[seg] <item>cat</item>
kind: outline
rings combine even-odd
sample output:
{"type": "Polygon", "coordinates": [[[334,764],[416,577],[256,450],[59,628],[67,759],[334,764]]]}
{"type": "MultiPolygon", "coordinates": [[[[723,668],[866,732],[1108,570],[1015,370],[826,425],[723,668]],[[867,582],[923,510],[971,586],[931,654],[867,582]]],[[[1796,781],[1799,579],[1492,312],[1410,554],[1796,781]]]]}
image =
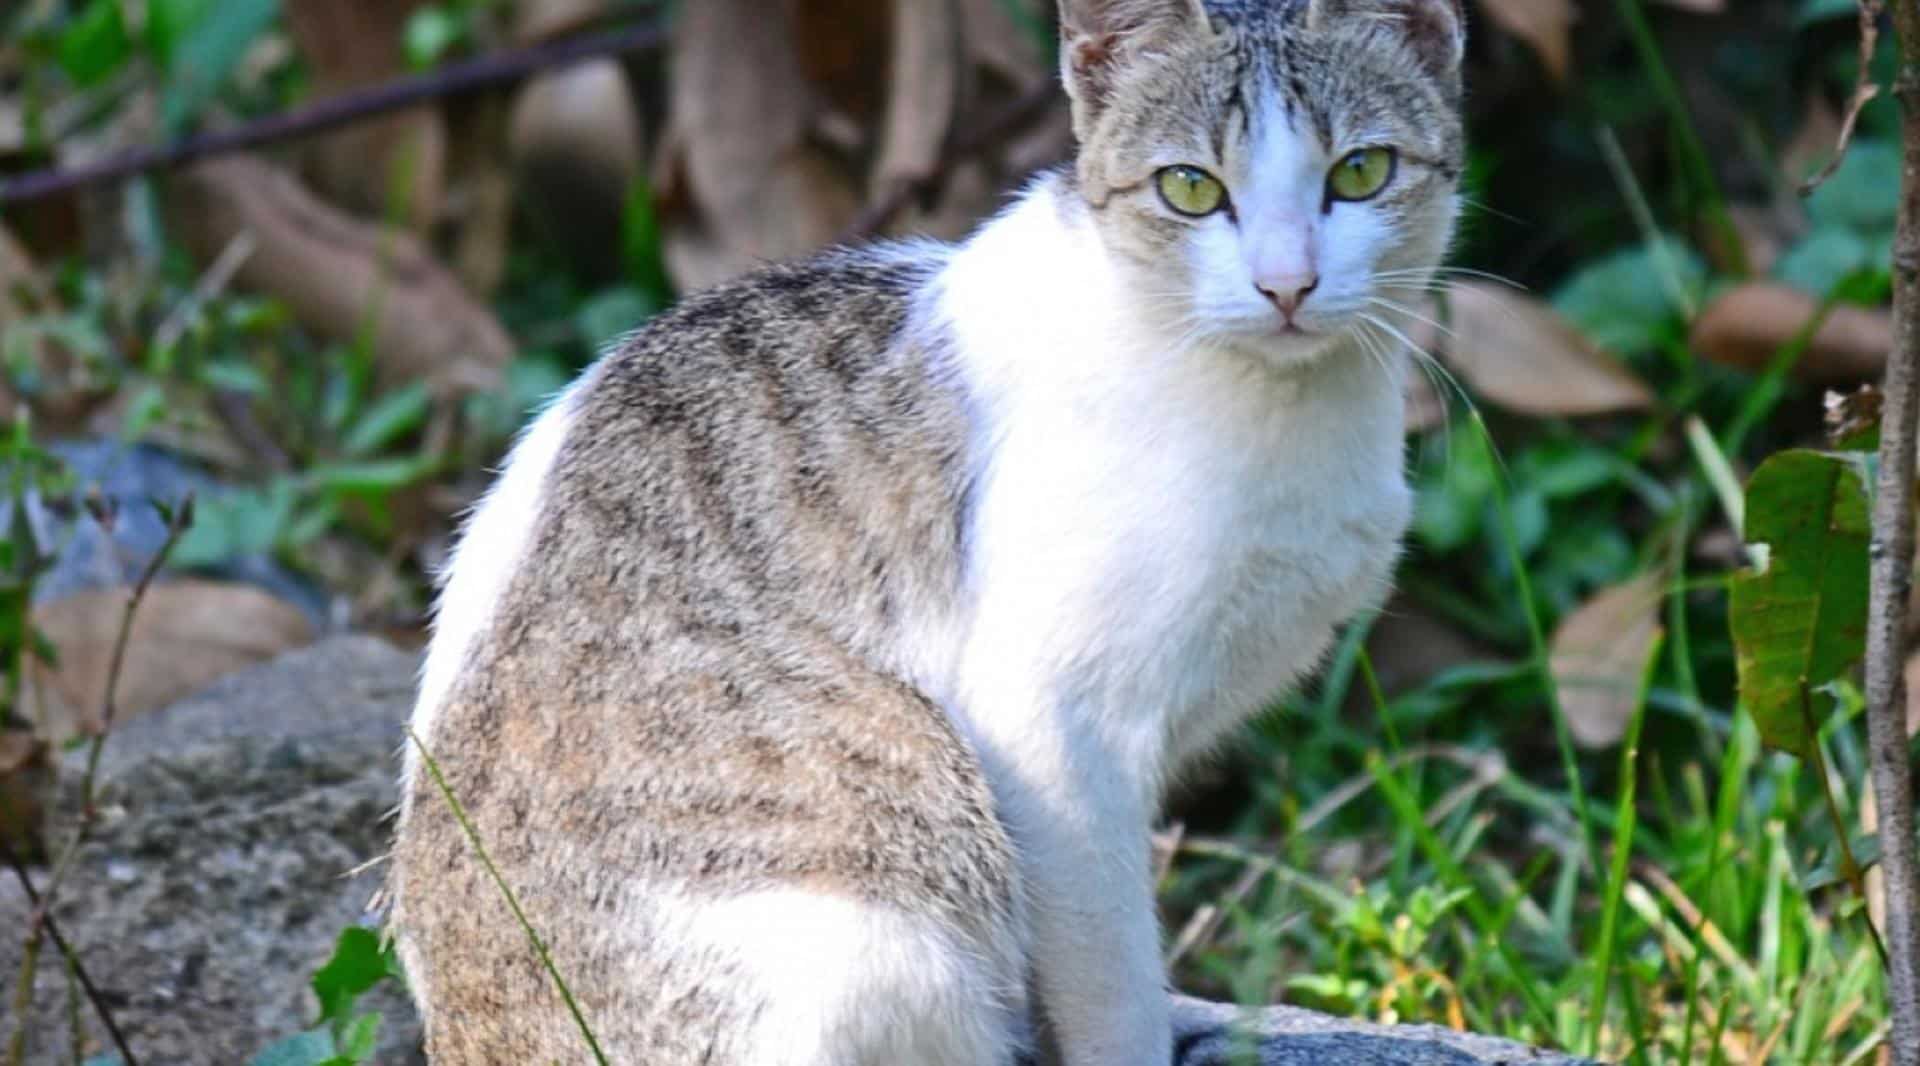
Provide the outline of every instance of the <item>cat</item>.
{"type": "MultiPolygon", "coordinates": [[[[1465,16],[1454,0],[1063,0],[1060,54],[1078,151],[958,246],[909,242],[831,251],[693,295],[617,344],[536,418],[465,530],[444,588],[412,726],[537,930],[609,1061],[657,1066],[1003,1065],[1041,1055],[1074,1066],[1166,1066],[1178,1053],[1149,872],[1149,825],[1168,779],[1312,671],[1342,621],[1382,600],[1412,506],[1403,471],[1404,294],[1420,291],[1450,242],[1463,157],[1460,70],[1465,16]]],[[[587,1043],[418,754],[409,749],[391,878],[397,943],[437,1064],[586,1062],[587,1043]]]]}

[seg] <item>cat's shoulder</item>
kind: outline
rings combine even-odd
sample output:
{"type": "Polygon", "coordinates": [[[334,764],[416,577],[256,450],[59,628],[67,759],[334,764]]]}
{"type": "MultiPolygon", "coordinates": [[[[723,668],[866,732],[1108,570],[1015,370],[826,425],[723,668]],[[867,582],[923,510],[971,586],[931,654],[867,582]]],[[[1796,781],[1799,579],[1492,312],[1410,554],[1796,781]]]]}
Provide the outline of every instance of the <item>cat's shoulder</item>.
{"type": "Polygon", "coordinates": [[[708,356],[734,360],[773,357],[815,349],[824,339],[885,338],[906,326],[916,303],[951,255],[951,247],[931,240],[834,247],[794,261],[769,264],[688,295],[615,344],[607,360],[614,369],[664,362],[663,368],[708,356]]]}

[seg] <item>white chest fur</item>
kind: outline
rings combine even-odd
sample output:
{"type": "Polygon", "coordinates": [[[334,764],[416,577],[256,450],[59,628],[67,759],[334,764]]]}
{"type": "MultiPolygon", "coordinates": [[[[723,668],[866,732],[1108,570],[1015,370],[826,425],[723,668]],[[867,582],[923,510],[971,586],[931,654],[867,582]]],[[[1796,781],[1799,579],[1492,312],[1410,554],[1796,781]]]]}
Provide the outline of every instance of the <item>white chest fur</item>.
{"type": "Polygon", "coordinates": [[[1411,504],[1403,478],[1399,370],[1351,350],[1283,375],[1240,354],[1146,339],[1091,234],[1064,226],[1046,193],[1036,193],[958,252],[942,282],[941,307],[955,335],[960,372],[973,401],[979,474],[969,529],[967,633],[950,692],[963,727],[1002,748],[1010,731],[1050,728],[1030,715],[1053,713],[1077,719],[1070,746],[1092,740],[1150,804],[1174,763],[1260,708],[1315,665],[1339,622],[1380,599],[1411,504]]]}

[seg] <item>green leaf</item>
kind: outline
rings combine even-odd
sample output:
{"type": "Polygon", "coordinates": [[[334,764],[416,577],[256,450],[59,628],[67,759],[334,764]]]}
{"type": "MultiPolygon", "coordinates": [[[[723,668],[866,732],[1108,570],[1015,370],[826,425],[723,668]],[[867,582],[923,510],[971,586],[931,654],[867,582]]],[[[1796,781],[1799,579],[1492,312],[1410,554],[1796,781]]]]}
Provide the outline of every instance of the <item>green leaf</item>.
{"type": "Polygon", "coordinates": [[[312,486],[323,491],[363,495],[380,495],[406,487],[426,477],[439,467],[441,461],[438,456],[425,455],[408,458],[359,462],[325,464],[311,468],[305,475],[312,486]]]}
{"type": "Polygon", "coordinates": [[[1858,10],[1858,0],[1802,0],[1796,15],[1796,23],[1803,27],[1814,23],[1844,16],[1857,18],[1858,10]]]}
{"type": "Polygon", "coordinates": [[[311,985],[321,1005],[322,1020],[336,1024],[346,1023],[358,998],[388,976],[390,965],[376,934],[362,927],[353,926],[342,930],[331,959],[312,976],[311,985]]]}
{"type": "Polygon", "coordinates": [[[204,7],[191,27],[181,30],[175,43],[167,81],[162,93],[162,116],[165,127],[174,134],[184,130],[228,79],[249,48],[272,24],[279,12],[279,0],[224,0],[204,7]]]}
{"type": "Polygon", "coordinates": [[[589,347],[597,351],[604,348],[625,333],[635,328],[660,309],[660,302],[647,292],[631,286],[620,285],[608,288],[594,295],[576,314],[576,326],[589,347]]]}
{"type": "Polygon", "coordinates": [[[282,1039],[266,1048],[251,1060],[250,1066],[325,1066],[338,1057],[331,1032],[323,1026],[282,1039]]]}
{"type": "Polygon", "coordinates": [[[1556,309],[1598,345],[1623,354],[1656,349],[1666,337],[1678,335],[1685,309],[1677,304],[1674,285],[1697,303],[1704,286],[1707,270],[1698,256],[1684,242],[1666,236],[1653,246],[1642,245],[1614,253],[1577,272],[1561,288],[1552,301],[1556,309]]]}
{"type": "Polygon", "coordinates": [[[370,1013],[359,1016],[346,1026],[339,1038],[339,1045],[342,1056],[352,1063],[366,1062],[372,1058],[376,1048],[381,1019],[379,1015],[370,1013]]]}
{"type": "Polygon", "coordinates": [[[84,87],[95,85],[121,66],[131,53],[131,42],[120,8],[120,0],[93,0],[61,36],[57,47],[60,65],[77,85],[84,87]]]}
{"type": "Polygon", "coordinates": [[[430,69],[450,48],[464,37],[467,31],[466,23],[458,14],[441,5],[430,5],[415,11],[407,20],[403,37],[405,54],[409,65],[418,70],[430,69]]]}
{"type": "Polygon", "coordinates": [[[1871,246],[1868,240],[1850,228],[1835,224],[1817,229],[1782,255],[1772,271],[1776,277],[1822,300],[1852,274],[1871,264],[1871,246]]]}
{"type": "Polygon", "coordinates": [[[622,218],[622,253],[627,280],[650,299],[656,309],[672,302],[674,292],[663,257],[661,232],[654,208],[651,185],[644,174],[633,182],[628,191],[622,218]]]}
{"type": "Polygon", "coordinates": [[[1893,231],[1897,209],[1897,196],[1900,185],[1900,155],[1898,147],[1889,140],[1857,139],[1849,146],[1846,156],[1836,171],[1808,197],[1806,204],[1809,216],[1817,226],[1836,225],[1847,227],[1868,238],[1877,238],[1893,231]]]}
{"type": "Polygon", "coordinates": [[[145,28],[146,45],[156,64],[162,72],[170,72],[175,50],[184,33],[202,19],[211,7],[212,0],[148,0],[145,28]]]}
{"type": "Polygon", "coordinates": [[[359,458],[373,454],[387,447],[424,423],[431,409],[431,396],[425,382],[416,382],[381,397],[351,426],[341,444],[342,451],[350,457],[359,458]]]}
{"type": "Polygon", "coordinates": [[[297,490],[293,482],[282,480],[269,485],[265,490],[237,490],[197,500],[193,524],[187,528],[169,559],[171,565],[183,568],[210,566],[242,556],[273,551],[292,517],[297,501],[297,490]]]}
{"type": "Polygon", "coordinates": [[[1860,456],[1791,449],[1772,456],[1756,470],[1746,489],[1747,538],[1759,555],[1759,566],[1733,576],[1728,616],[1736,648],[1739,691],[1766,745],[1796,754],[1807,751],[1816,728],[1815,691],[1839,678],[1863,654],[1868,590],[1867,548],[1870,530],[1867,482],[1860,456]]]}

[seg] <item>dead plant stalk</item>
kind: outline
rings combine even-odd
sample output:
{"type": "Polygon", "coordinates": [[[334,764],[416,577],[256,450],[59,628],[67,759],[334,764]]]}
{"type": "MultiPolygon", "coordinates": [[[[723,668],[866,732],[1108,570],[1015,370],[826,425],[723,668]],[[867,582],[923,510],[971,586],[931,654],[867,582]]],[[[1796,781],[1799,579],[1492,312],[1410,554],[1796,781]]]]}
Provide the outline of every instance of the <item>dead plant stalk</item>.
{"type": "MultiPolygon", "coordinates": [[[[59,934],[53,922],[53,908],[59,890],[89,836],[97,817],[96,780],[101,753],[116,716],[116,698],[135,614],[167,558],[193,521],[193,496],[188,493],[167,516],[167,536],[139,574],[128,595],[112,651],[100,720],[91,737],[81,789],[79,822],[70,841],[59,856],[47,884],[36,895],[24,869],[14,866],[33,908],[26,933],[20,977],[15,997],[19,1026],[9,1047],[8,1066],[22,1066],[25,1056],[28,1015],[42,941],[51,933],[68,965],[88,995],[115,1044],[124,1066],[138,1066],[138,1061],[124,1039],[108,1007],[81,966],[78,956],[59,934]]],[[[103,506],[94,516],[105,525],[113,521],[110,506],[103,506]]]]}

